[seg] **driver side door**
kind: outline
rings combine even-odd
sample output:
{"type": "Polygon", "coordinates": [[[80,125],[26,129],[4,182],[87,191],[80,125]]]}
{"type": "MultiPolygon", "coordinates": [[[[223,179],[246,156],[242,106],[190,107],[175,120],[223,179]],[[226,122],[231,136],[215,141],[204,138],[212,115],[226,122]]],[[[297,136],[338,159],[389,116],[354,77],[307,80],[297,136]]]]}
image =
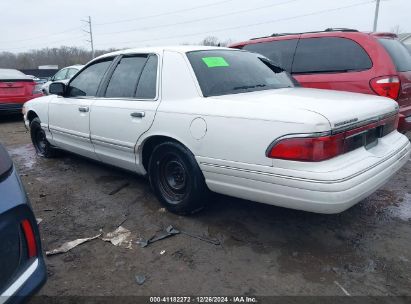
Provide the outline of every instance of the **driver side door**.
{"type": "Polygon", "coordinates": [[[77,154],[92,158],[96,158],[90,136],[90,108],[96,96],[101,82],[105,74],[112,63],[113,58],[103,58],[105,59],[93,62],[84,69],[74,78],[68,83],[64,96],[56,96],[49,104],[49,128],[52,135],[52,141],[54,145],[77,154]]]}

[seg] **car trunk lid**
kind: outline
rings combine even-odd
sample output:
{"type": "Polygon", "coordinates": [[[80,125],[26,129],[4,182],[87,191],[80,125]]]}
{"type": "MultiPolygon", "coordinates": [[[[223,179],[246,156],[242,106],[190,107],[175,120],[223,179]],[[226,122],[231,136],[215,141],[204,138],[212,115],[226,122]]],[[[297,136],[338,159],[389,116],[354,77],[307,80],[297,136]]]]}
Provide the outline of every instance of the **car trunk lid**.
{"type": "Polygon", "coordinates": [[[317,113],[328,120],[331,129],[335,129],[360,123],[396,112],[398,107],[396,102],[388,98],[370,95],[347,92],[302,88],[289,88],[284,89],[270,90],[212,97],[217,99],[236,101],[239,107],[246,107],[250,117],[265,119],[270,119],[278,108],[286,109],[290,109],[290,116],[280,118],[283,120],[293,121],[293,109],[298,110],[304,110],[317,113]]]}
{"type": "Polygon", "coordinates": [[[29,89],[32,88],[33,81],[31,80],[27,80],[21,81],[23,80],[8,81],[0,80],[0,97],[19,97],[27,95],[29,93],[29,89]]]}

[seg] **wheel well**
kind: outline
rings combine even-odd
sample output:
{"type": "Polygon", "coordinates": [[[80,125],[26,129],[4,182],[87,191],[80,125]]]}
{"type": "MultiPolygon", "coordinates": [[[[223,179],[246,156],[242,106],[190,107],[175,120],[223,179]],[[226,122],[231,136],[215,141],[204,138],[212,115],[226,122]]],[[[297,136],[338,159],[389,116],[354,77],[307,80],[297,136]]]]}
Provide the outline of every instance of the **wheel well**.
{"type": "Polygon", "coordinates": [[[38,115],[33,111],[29,111],[27,117],[30,123],[34,118],[38,117],[38,115]]]}
{"type": "Polygon", "coordinates": [[[166,136],[162,136],[156,135],[158,136],[153,136],[149,138],[144,142],[142,152],[142,162],[145,170],[148,171],[148,165],[150,157],[155,147],[160,144],[164,142],[170,141],[183,144],[173,138],[166,136]]]}

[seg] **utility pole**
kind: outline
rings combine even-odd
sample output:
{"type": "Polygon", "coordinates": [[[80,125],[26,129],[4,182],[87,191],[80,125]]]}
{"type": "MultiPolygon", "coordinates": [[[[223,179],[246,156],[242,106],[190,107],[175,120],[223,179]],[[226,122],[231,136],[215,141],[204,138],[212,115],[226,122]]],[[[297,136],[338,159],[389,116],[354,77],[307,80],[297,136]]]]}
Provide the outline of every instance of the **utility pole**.
{"type": "Polygon", "coordinates": [[[88,30],[82,30],[85,32],[88,34],[89,34],[90,38],[89,40],[85,40],[90,43],[92,55],[92,60],[95,56],[94,47],[93,36],[92,29],[92,25],[91,16],[88,16],[88,20],[80,20],[83,22],[87,23],[89,28],[88,30]]]}
{"type": "Polygon", "coordinates": [[[376,4],[375,13],[374,19],[373,32],[376,32],[377,30],[378,18],[379,12],[380,0],[376,0],[376,4]]]}

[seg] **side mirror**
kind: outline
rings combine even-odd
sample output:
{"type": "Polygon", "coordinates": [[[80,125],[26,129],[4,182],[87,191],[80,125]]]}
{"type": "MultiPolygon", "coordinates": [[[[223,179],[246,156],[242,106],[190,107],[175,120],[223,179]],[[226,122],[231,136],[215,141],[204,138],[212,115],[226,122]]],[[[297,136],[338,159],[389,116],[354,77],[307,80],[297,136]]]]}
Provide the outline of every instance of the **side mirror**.
{"type": "Polygon", "coordinates": [[[64,94],[66,89],[66,85],[64,83],[58,82],[54,82],[50,84],[49,89],[49,93],[61,96],[65,95],[64,94]]]}

